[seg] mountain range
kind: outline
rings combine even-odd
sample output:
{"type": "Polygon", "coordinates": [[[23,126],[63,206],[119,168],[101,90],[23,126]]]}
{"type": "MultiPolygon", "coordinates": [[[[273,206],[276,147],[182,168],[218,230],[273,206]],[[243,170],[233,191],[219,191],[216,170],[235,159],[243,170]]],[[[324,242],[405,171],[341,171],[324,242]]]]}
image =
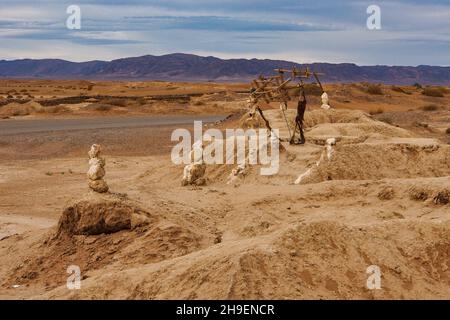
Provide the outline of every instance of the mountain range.
{"type": "Polygon", "coordinates": [[[374,82],[390,84],[411,84],[418,83],[423,84],[450,85],[450,67],[432,66],[423,65],[414,67],[406,66],[360,66],[350,63],[342,63],[338,64],[324,63],[301,64],[289,61],[262,59],[222,59],[210,56],[204,57],[190,54],[176,53],[159,56],[149,55],[105,61],[72,62],[58,59],[38,59],[0,60],[0,78],[74,79],[107,80],[149,80],[184,81],[246,82],[260,75],[269,75],[274,74],[274,69],[279,68],[289,69],[293,67],[302,68],[309,67],[311,70],[325,74],[321,77],[325,82],[374,82]]]}

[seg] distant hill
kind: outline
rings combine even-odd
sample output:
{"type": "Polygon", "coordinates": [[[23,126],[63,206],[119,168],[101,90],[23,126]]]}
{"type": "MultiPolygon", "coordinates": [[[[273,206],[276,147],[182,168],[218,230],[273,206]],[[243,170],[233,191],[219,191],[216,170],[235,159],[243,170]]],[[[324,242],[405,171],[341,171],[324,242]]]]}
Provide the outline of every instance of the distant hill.
{"type": "Polygon", "coordinates": [[[109,61],[92,61],[79,63],[56,59],[44,59],[38,60],[30,59],[14,60],[10,61],[0,60],[0,78],[29,78],[113,80],[150,80],[235,82],[248,81],[261,74],[266,75],[274,74],[274,68],[308,67],[315,71],[325,73],[323,77],[324,82],[376,82],[392,84],[413,84],[417,82],[423,84],[431,84],[450,85],[450,67],[426,66],[409,67],[405,66],[360,66],[348,63],[336,64],[324,63],[302,64],[282,60],[256,59],[221,59],[214,57],[204,57],[188,54],[177,53],[159,56],[148,55],[139,57],[126,58],[109,61]]]}

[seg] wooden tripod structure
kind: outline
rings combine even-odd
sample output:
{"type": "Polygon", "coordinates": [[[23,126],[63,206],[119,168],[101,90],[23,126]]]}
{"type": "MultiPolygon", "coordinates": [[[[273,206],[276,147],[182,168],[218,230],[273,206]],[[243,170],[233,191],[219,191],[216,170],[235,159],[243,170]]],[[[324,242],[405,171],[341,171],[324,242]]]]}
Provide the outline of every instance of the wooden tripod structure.
{"type": "Polygon", "coordinates": [[[279,102],[287,126],[289,131],[290,138],[289,142],[292,144],[303,144],[305,141],[303,133],[303,118],[306,107],[305,82],[303,81],[314,77],[323,94],[324,90],[319,78],[320,73],[312,72],[307,68],[303,70],[294,67],[290,70],[286,69],[274,69],[278,74],[274,76],[268,77],[259,76],[258,78],[252,81],[252,86],[250,98],[250,116],[253,118],[257,111],[263,120],[268,130],[272,131],[270,124],[260,107],[258,103],[262,100],[267,103],[275,102],[279,102]],[[298,98],[297,115],[295,121],[295,127],[292,133],[284,111],[287,109],[288,102],[298,98]],[[295,136],[299,134],[299,139],[295,136]]]}

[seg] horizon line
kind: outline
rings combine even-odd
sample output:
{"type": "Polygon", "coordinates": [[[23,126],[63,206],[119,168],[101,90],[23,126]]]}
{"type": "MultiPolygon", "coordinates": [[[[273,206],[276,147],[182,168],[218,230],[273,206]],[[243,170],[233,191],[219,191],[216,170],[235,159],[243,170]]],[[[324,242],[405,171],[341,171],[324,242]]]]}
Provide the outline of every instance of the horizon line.
{"type": "Polygon", "coordinates": [[[309,62],[305,63],[297,62],[289,60],[278,59],[262,58],[222,58],[215,56],[210,55],[208,56],[190,53],[177,52],[158,55],[147,54],[136,56],[130,56],[124,57],[108,60],[101,60],[97,59],[81,61],[75,61],[66,59],[58,58],[27,58],[5,59],[0,59],[0,62],[10,62],[28,60],[40,61],[41,60],[54,60],[80,64],[82,63],[97,62],[110,62],[125,59],[140,58],[148,56],[157,57],[161,57],[175,55],[183,55],[194,56],[204,58],[213,58],[218,59],[224,61],[239,60],[243,60],[252,61],[252,60],[263,61],[267,60],[272,61],[279,61],[302,65],[322,64],[339,65],[347,64],[350,65],[354,65],[360,67],[411,67],[415,68],[420,67],[434,67],[449,68],[450,65],[432,65],[428,64],[410,65],[399,65],[377,64],[370,65],[358,64],[354,62],[309,62]]]}

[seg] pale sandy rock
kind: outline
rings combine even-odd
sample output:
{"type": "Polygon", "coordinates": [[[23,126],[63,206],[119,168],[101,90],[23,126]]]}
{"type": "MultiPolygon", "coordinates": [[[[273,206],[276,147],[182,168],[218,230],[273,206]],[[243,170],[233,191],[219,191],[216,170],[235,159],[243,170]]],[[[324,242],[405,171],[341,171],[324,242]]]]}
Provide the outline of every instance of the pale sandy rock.
{"type": "Polygon", "coordinates": [[[186,166],[185,165],[182,183],[183,186],[192,184],[199,185],[203,185],[207,182],[204,178],[204,177],[206,170],[206,165],[204,164],[190,164],[186,166]]]}
{"type": "Polygon", "coordinates": [[[329,98],[327,93],[325,92],[324,92],[321,97],[322,103],[321,108],[327,110],[331,108],[329,104],[329,98]]]}
{"type": "Polygon", "coordinates": [[[93,144],[91,147],[90,151],[88,153],[90,159],[95,158],[99,156],[101,150],[101,146],[96,144],[93,144]]]}
{"type": "Polygon", "coordinates": [[[182,186],[191,185],[202,185],[206,184],[206,180],[204,177],[206,170],[206,165],[203,160],[203,143],[199,140],[193,144],[190,154],[191,163],[185,166],[183,171],[182,186]]]}
{"type": "Polygon", "coordinates": [[[87,173],[88,178],[91,180],[97,180],[102,179],[105,175],[105,168],[104,170],[105,163],[104,159],[98,158],[91,158],[89,162],[89,169],[87,173]]]}
{"type": "Polygon", "coordinates": [[[100,193],[104,193],[108,191],[109,189],[109,188],[106,182],[102,179],[98,180],[90,180],[88,183],[90,188],[94,191],[100,193]]]}

